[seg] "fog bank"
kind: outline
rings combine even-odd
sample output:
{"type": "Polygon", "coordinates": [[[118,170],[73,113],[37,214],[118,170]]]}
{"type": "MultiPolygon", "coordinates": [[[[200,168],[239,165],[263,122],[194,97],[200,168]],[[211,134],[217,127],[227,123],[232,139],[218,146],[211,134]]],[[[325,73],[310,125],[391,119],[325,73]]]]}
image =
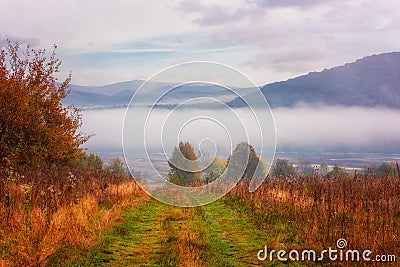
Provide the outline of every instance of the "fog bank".
{"type": "MultiPolygon", "coordinates": [[[[330,106],[321,106],[317,107],[304,105],[293,108],[278,108],[273,110],[276,128],[276,138],[277,150],[284,149],[320,150],[330,151],[335,150],[358,151],[362,150],[375,151],[395,151],[400,148],[400,110],[395,110],[383,108],[373,108],[330,106]]],[[[82,110],[83,120],[82,132],[96,134],[84,145],[91,151],[122,151],[122,128],[125,109],[105,109],[103,110],[82,110]]],[[[231,149],[228,144],[229,135],[220,129],[213,130],[208,125],[199,123],[196,127],[182,132],[181,139],[191,141],[195,145],[207,135],[214,140],[220,153],[225,154],[231,149]]],[[[202,110],[195,109],[182,111],[174,111],[174,120],[169,120],[170,125],[175,122],[180,124],[180,117],[196,116],[202,110]]],[[[249,124],[246,129],[252,143],[257,147],[261,141],[261,137],[255,134],[257,125],[249,124]]],[[[165,114],[171,110],[161,109],[155,112],[152,123],[163,125],[165,114]]],[[[156,133],[150,132],[154,137],[148,138],[146,141],[149,148],[156,147],[161,142],[156,133]]],[[[217,117],[228,117],[232,115],[232,110],[214,110],[217,117]]],[[[238,109],[234,111],[240,113],[244,117],[253,115],[249,112],[238,109]]],[[[263,138],[274,136],[267,133],[263,138]]],[[[144,131],[139,125],[137,131],[144,131]]],[[[236,131],[235,128],[230,127],[230,131],[236,131]]],[[[223,124],[231,124],[228,120],[223,124]]],[[[147,113],[143,112],[143,118],[147,113]]],[[[236,143],[239,140],[231,140],[236,143]]]]}

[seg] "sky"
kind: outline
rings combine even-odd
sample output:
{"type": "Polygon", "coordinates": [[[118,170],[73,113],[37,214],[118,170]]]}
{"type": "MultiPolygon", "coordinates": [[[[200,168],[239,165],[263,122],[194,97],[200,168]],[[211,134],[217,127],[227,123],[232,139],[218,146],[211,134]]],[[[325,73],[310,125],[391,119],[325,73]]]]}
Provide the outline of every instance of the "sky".
{"type": "Polygon", "coordinates": [[[213,61],[229,65],[241,71],[260,86],[270,82],[284,80],[313,71],[317,71],[354,61],[368,55],[400,50],[400,2],[396,0],[383,0],[379,1],[363,0],[340,1],[328,0],[281,1],[277,0],[234,0],[200,1],[196,0],[150,1],[123,0],[107,1],[81,0],[57,1],[46,0],[36,1],[14,0],[0,0],[1,11],[0,22],[0,45],[4,44],[6,39],[50,50],[54,43],[58,45],[57,55],[62,61],[60,78],[65,77],[71,70],[74,84],[87,85],[100,85],[136,79],[146,79],[169,66],[189,61],[213,61]]]}

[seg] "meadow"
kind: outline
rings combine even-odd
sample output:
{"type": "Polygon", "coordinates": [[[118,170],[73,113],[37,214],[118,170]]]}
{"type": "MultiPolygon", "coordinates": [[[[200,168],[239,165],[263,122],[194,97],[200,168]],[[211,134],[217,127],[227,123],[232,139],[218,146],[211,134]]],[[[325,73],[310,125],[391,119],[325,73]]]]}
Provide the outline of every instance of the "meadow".
{"type": "MultiPolygon", "coordinates": [[[[45,168],[19,170],[1,169],[0,213],[2,218],[0,230],[0,266],[244,266],[277,265],[280,261],[262,262],[257,259],[257,252],[266,245],[272,249],[314,249],[318,251],[330,247],[335,248],[337,239],[343,238],[347,240],[349,249],[370,249],[374,254],[391,255],[400,255],[399,231],[400,227],[400,178],[396,175],[381,177],[371,174],[350,174],[327,178],[316,174],[287,178],[269,178],[253,193],[248,193],[248,181],[242,181],[225,197],[211,204],[195,208],[184,208],[169,206],[150,198],[138,187],[130,176],[111,172],[78,168],[50,166],[45,168]]],[[[321,262],[290,263],[300,266],[317,265],[362,266],[364,263],[340,262],[332,263],[326,260],[321,262]]],[[[389,266],[396,263],[385,263],[389,266]]]]}
{"type": "Polygon", "coordinates": [[[269,245],[275,249],[290,249],[313,248],[321,250],[329,247],[336,248],[336,241],[342,238],[347,239],[348,249],[369,249],[375,253],[399,255],[400,214],[400,178],[396,176],[379,177],[365,174],[360,175],[355,174],[328,178],[318,175],[311,175],[289,179],[267,179],[259,189],[253,193],[248,193],[246,181],[239,183],[230,193],[228,197],[231,201],[250,208],[258,226],[268,233],[272,228],[280,228],[275,238],[269,245]]]}
{"type": "Polygon", "coordinates": [[[102,171],[66,166],[49,166],[44,167],[19,169],[18,171],[11,168],[1,168],[0,173],[0,242],[0,266],[37,266],[46,265],[47,258],[63,248],[82,249],[90,247],[95,243],[100,232],[110,227],[119,220],[121,211],[133,206],[136,202],[145,200],[146,196],[128,175],[116,174],[110,171],[102,171]]]}

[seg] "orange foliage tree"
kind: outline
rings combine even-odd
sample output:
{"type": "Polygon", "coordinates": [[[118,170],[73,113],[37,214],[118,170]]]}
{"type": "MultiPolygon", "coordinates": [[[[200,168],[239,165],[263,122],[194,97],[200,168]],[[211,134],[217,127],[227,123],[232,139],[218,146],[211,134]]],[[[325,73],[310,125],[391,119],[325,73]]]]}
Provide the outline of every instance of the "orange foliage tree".
{"type": "Polygon", "coordinates": [[[47,162],[56,163],[66,163],[81,156],[83,152],[80,145],[87,141],[90,136],[84,134],[78,131],[81,125],[81,116],[78,109],[73,106],[64,107],[60,101],[66,97],[68,90],[68,85],[71,79],[71,74],[62,82],[58,83],[55,74],[59,72],[61,61],[55,57],[56,45],[48,58],[46,58],[46,51],[28,47],[22,49],[18,43],[9,43],[0,49],[0,163],[8,165],[19,165],[24,164],[35,165],[47,162]]]}

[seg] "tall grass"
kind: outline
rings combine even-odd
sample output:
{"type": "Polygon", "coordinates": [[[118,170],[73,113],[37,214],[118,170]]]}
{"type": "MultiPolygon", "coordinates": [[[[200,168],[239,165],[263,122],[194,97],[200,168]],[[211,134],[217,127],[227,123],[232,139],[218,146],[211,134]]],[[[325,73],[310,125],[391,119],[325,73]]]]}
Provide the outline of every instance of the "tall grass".
{"type": "Polygon", "coordinates": [[[328,179],[318,175],[312,175],[289,179],[267,179],[258,190],[252,193],[248,193],[248,182],[240,182],[229,194],[229,201],[233,201],[250,206],[253,211],[254,217],[260,227],[266,229],[275,225],[288,225],[288,227],[283,227],[281,231],[286,231],[283,243],[269,245],[276,246],[282,246],[290,248],[320,248],[335,247],[336,240],[340,238],[346,238],[351,249],[368,249],[376,253],[386,253],[400,255],[400,178],[396,176],[379,177],[365,174],[361,175],[353,175],[339,176],[328,179]]]}
{"type": "Polygon", "coordinates": [[[47,258],[63,246],[67,246],[79,249],[86,248],[93,245],[100,231],[108,227],[119,218],[121,209],[133,204],[134,196],[143,196],[142,192],[130,177],[126,175],[116,174],[110,171],[99,171],[81,168],[53,166],[47,166],[39,168],[24,168],[17,171],[10,169],[0,169],[0,219],[0,266],[37,266],[46,263],[47,258]]]}

